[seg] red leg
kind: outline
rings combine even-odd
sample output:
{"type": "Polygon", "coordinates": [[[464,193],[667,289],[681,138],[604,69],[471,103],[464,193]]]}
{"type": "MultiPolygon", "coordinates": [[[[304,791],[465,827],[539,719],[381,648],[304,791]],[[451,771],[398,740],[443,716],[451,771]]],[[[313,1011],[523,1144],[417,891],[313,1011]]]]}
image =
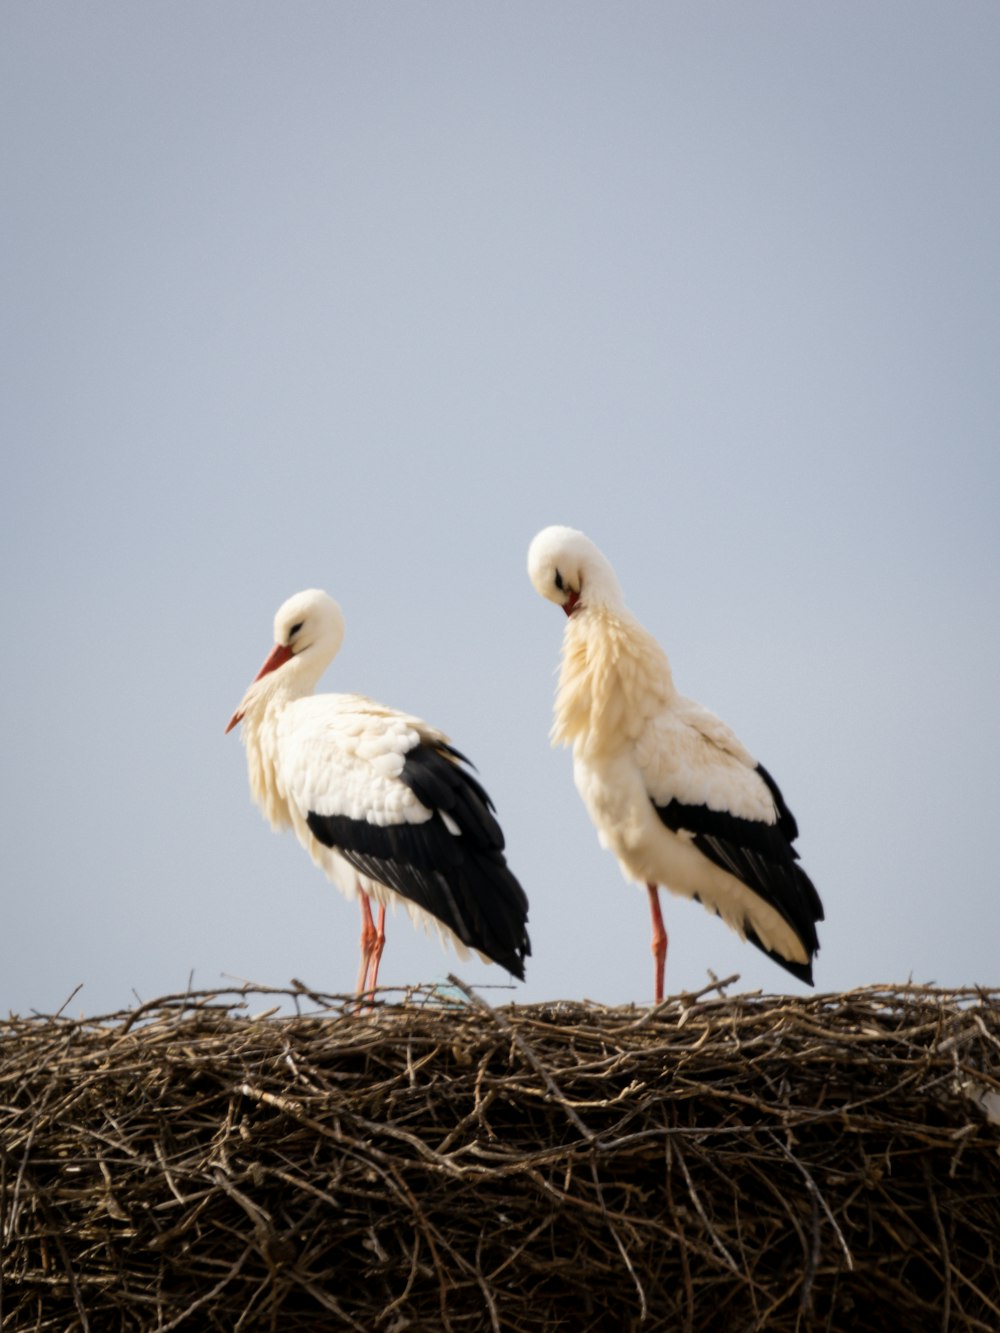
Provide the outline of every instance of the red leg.
{"type": "Polygon", "coordinates": [[[372,915],[369,901],[366,894],[359,890],[362,924],[360,940],[361,958],[356,990],[356,994],[360,997],[367,989],[366,983],[372,955],[376,945],[377,932],[372,915]]]}
{"type": "Polygon", "coordinates": [[[366,989],[374,996],[381,957],[385,946],[385,938],[384,923],[386,910],[384,905],[380,905],[378,911],[378,919],[372,951],[370,966],[370,980],[366,989]]]}
{"type": "Polygon", "coordinates": [[[651,883],[646,885],[649,897],[652,921],[652,941],[651,948],[655,961],[655,1003],[660,1003],[663,998],[665,965],[668,940],[660,908],[657,885],[651,883]]]}

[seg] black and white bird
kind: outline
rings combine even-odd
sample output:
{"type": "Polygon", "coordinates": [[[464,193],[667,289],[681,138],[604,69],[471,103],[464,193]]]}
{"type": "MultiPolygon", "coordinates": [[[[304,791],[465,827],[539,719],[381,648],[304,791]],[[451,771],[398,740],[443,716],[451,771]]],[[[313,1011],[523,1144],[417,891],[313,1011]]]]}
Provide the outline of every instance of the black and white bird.
{"type": "Polygon", "coordinates": [[[385,905],[401,900],[414,922],[433,928],[464,957],[472,950],[522,979],[530,945],[526,929],[528,899],[504,860],[504,838],[489,797],[445,735],[419,719],[382,706],[359,694],[312,695],[313,688],[342,645],[345,625],[341,609],[324,591],[306,590],[285,601],[274,619],[275,645],[228,724],[227,732],[241,721],[252,796],[276,831],[290,826],[312,858],[346,896],[360,898],[362,925],[358,994],[374,991],[385,938],[385,905]],[[370,902],[379,906],[376,926],[370,902]]]}
{"type": "Polygon", "coordinates": [[[652,918],[656,1002],[662,999],[667,940],[659,903],[658,886],[700,902],[797,978],[812,985],[812,960],[819,947],[815,923],[823,919],[822,903],[794,848],[798,827],[775,781],[715,714],[677,693],[666,654],[627,609],[621,588],[608,560],[581,531],[555,525],[537,534],[529,548],[528,571],[536,590],[567,613],[552,741],[572,746],[575,783],[598,832],[601,844],[614,853],[626,878],[647,887],[652,918]]]}

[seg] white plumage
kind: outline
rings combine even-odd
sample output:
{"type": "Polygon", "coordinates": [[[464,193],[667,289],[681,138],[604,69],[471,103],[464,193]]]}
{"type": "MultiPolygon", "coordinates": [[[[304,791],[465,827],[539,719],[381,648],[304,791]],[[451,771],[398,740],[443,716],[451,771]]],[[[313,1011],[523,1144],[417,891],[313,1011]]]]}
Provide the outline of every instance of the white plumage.
{"type": "Polygon", "coordinates": [[[401,898],[414,921],[433,927],[465,957],[469,948],[524,979],[524,958],[531,951],[526,931],[527,899],[503,858],[504,840],[489,798],[445,735],[417,718],[386,708],[359,694],[313,695],[312,690],[342,644],[345,623],[339,606],[324,592],[309,589],[286,600],[274,619],[275,645],[225,730],[241,722],[252,796],[274,829],[291,827],[314,861],[347,897],[361,897],[362,955],[358,992],[374,989],[384,941],[385,905],[401,898]],[[378,926],[373,922],[369,899],[379,904],[378,926]]]}
{"type": "Polygon", "coordinates": [[[676,692],[667,655],[628,610],[614,570],[598,548],[581,532],[557,525],[540,531],[529,548],[528,569],[536,591],[565,610],[567,617],[552,739],[572,747],[575,782],[604,846],[615,854],[626,877],[647,887],[653,923],[656,1000],[662,999],[666,938],[659,907],[658,886],[698,900],[798,978],[812,984],[812,959],[819,947],[814,923],[824,918],[819,895],[797,862],[795,821],[773,779],[717,716],[676,692]]]}

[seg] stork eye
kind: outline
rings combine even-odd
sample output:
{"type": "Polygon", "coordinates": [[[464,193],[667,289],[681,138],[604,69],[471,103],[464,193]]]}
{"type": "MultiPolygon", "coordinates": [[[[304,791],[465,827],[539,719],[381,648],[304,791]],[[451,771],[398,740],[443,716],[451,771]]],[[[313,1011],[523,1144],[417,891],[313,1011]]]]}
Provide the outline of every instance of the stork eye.
{"type": "Polygon", "coordinates": [[[300,621],[291,627],[289,631],[289,639],[293,638],[302,628],[304,622],[300,621]]]}
{"type": "Polygon", "coordinates": [[[565,585],[560,571],[556,568],[555,575],[555,587],[561,592],[565,592],[565,585]]]}

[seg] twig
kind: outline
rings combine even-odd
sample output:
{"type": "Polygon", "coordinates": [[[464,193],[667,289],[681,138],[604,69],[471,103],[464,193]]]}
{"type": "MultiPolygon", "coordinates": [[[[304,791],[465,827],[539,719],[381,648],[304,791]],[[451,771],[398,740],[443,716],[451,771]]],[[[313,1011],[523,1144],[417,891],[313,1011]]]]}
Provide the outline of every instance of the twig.
{"type": "Polygon", "coordinates": [[[450,972],[447,978],[451,984],[463,992],[475,1007],[486,1014],[509,1035],[513,1043],[542,1080],[554,1100],[558,1103],[574,1126],[589,1143],[596,1138],[569,1103],[554,1079],[528,1044],[503,1016],[484,1002],[462,981],[450,972]]]}
{"type": "Polygon", "coordinates": [[[848,1270],[854,1271],[854,1262],[852,1253],[836,1220],[825,1198],[816,1185],[810,1173],[802,1161],[797,1158],[775,1134],[771,1133],[770,1137],[784,1156],[792,1163],[804,1178],[809,1192],[825,1213],[837,1237],[845,1256],[848,1270]]]}

